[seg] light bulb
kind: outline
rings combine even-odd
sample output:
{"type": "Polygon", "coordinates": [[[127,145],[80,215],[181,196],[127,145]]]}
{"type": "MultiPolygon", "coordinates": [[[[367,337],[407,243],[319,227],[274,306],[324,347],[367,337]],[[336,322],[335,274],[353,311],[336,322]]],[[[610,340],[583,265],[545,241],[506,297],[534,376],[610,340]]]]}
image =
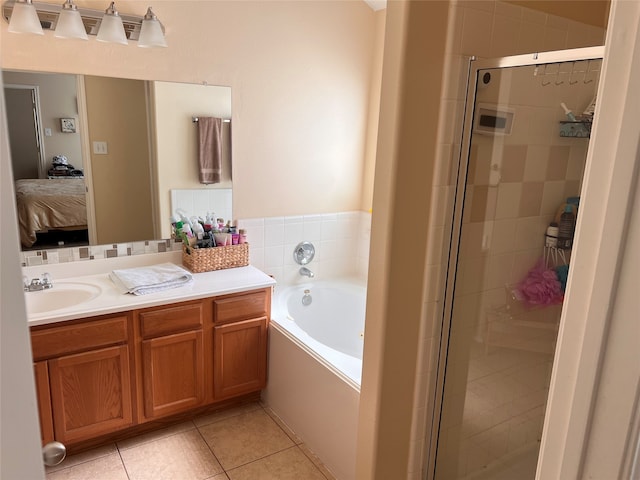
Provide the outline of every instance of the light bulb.
{"type": "Polygon", "coordinates": [[[67,0],[63,5],[62,9],[58,18],[54,35],[60,38],[66,38],[87,40],[88,39],[85,27],[77,7],[73,2],[73,0],[67,0]]]}
{"type": "Polygon", "coordinates": [[[31,0],[19,0],[14,4],[11,16],[8,31],[14,33],[29,33],[43,35],[44,33],[36,10],[31,0]]]}
{"type": "Polygon", "coordinates": [[[98,31],[97,40],[102,42],[117,43],[126,45],[128,44],[122,20],[119,15],[118,11],[115,9],[114,2],[111,2],[110,7],[106,10],[98,31]]]}
{"type": "Polygon", "coordinates": [[[138,41],[138,47],[168,47],[160,23],[150,6],[143,20],[138,41]]]}

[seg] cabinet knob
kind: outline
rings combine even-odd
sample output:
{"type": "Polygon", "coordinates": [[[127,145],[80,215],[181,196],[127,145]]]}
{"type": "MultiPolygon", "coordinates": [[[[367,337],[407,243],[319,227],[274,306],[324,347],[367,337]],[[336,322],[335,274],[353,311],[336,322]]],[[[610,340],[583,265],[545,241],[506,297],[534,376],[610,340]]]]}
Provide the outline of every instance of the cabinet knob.
{"type": "Polygon", "coordinates": [[[43,455],[43,461],[46,466],[55,466],[61,463],[65,459],[66,455],[66,449],[65,445],[59,442],[55,441],[46,444],[42,449],[43,455]]]}

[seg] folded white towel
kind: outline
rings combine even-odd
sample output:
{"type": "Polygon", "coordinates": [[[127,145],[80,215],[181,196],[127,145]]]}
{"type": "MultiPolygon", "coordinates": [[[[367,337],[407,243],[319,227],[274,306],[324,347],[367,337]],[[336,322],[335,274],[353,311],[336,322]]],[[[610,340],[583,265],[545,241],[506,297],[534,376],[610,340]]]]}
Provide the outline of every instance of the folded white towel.
{"type": "Polygon", "coordinates": [[[126,269],[114,270],[109,275],[111,279],[122,292],[137,295],[141,295],[153,293],[168,289],[182,286],[193,281],[193,277],[191,273],[184,269],[172,263],[165,263],[146,267],[142,267],[126,269]]]}

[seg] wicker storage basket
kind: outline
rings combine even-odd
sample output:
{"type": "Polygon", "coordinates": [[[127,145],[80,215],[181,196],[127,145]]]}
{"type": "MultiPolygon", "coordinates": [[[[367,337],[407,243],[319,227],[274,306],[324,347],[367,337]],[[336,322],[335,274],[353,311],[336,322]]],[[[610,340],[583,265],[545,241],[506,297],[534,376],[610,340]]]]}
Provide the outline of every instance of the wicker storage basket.
{"type": "Polygon", "coordinates": [[[182,259],[183,265],[188,268],[191,272],[198,273],[223,269],[245,266],[249,265],[249,243],[243,244],[195,249],[183,244],[182,259]]]}

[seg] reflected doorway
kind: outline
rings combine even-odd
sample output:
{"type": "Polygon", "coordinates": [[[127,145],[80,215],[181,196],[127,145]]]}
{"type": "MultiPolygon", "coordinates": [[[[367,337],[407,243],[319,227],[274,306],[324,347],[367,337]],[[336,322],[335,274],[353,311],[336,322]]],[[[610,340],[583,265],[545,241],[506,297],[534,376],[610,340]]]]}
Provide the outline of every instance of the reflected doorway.
{"type": "Polygon", "coordinates": [[[7,112],[7,117],[13,119],[8,124],[10,147],[14,180],[36,178],[42,178],[44,169],[44,153],[42,147],[39,101],[39,94],[37,86],[21,85],[6,85],[4,89],[7,112]]]}

